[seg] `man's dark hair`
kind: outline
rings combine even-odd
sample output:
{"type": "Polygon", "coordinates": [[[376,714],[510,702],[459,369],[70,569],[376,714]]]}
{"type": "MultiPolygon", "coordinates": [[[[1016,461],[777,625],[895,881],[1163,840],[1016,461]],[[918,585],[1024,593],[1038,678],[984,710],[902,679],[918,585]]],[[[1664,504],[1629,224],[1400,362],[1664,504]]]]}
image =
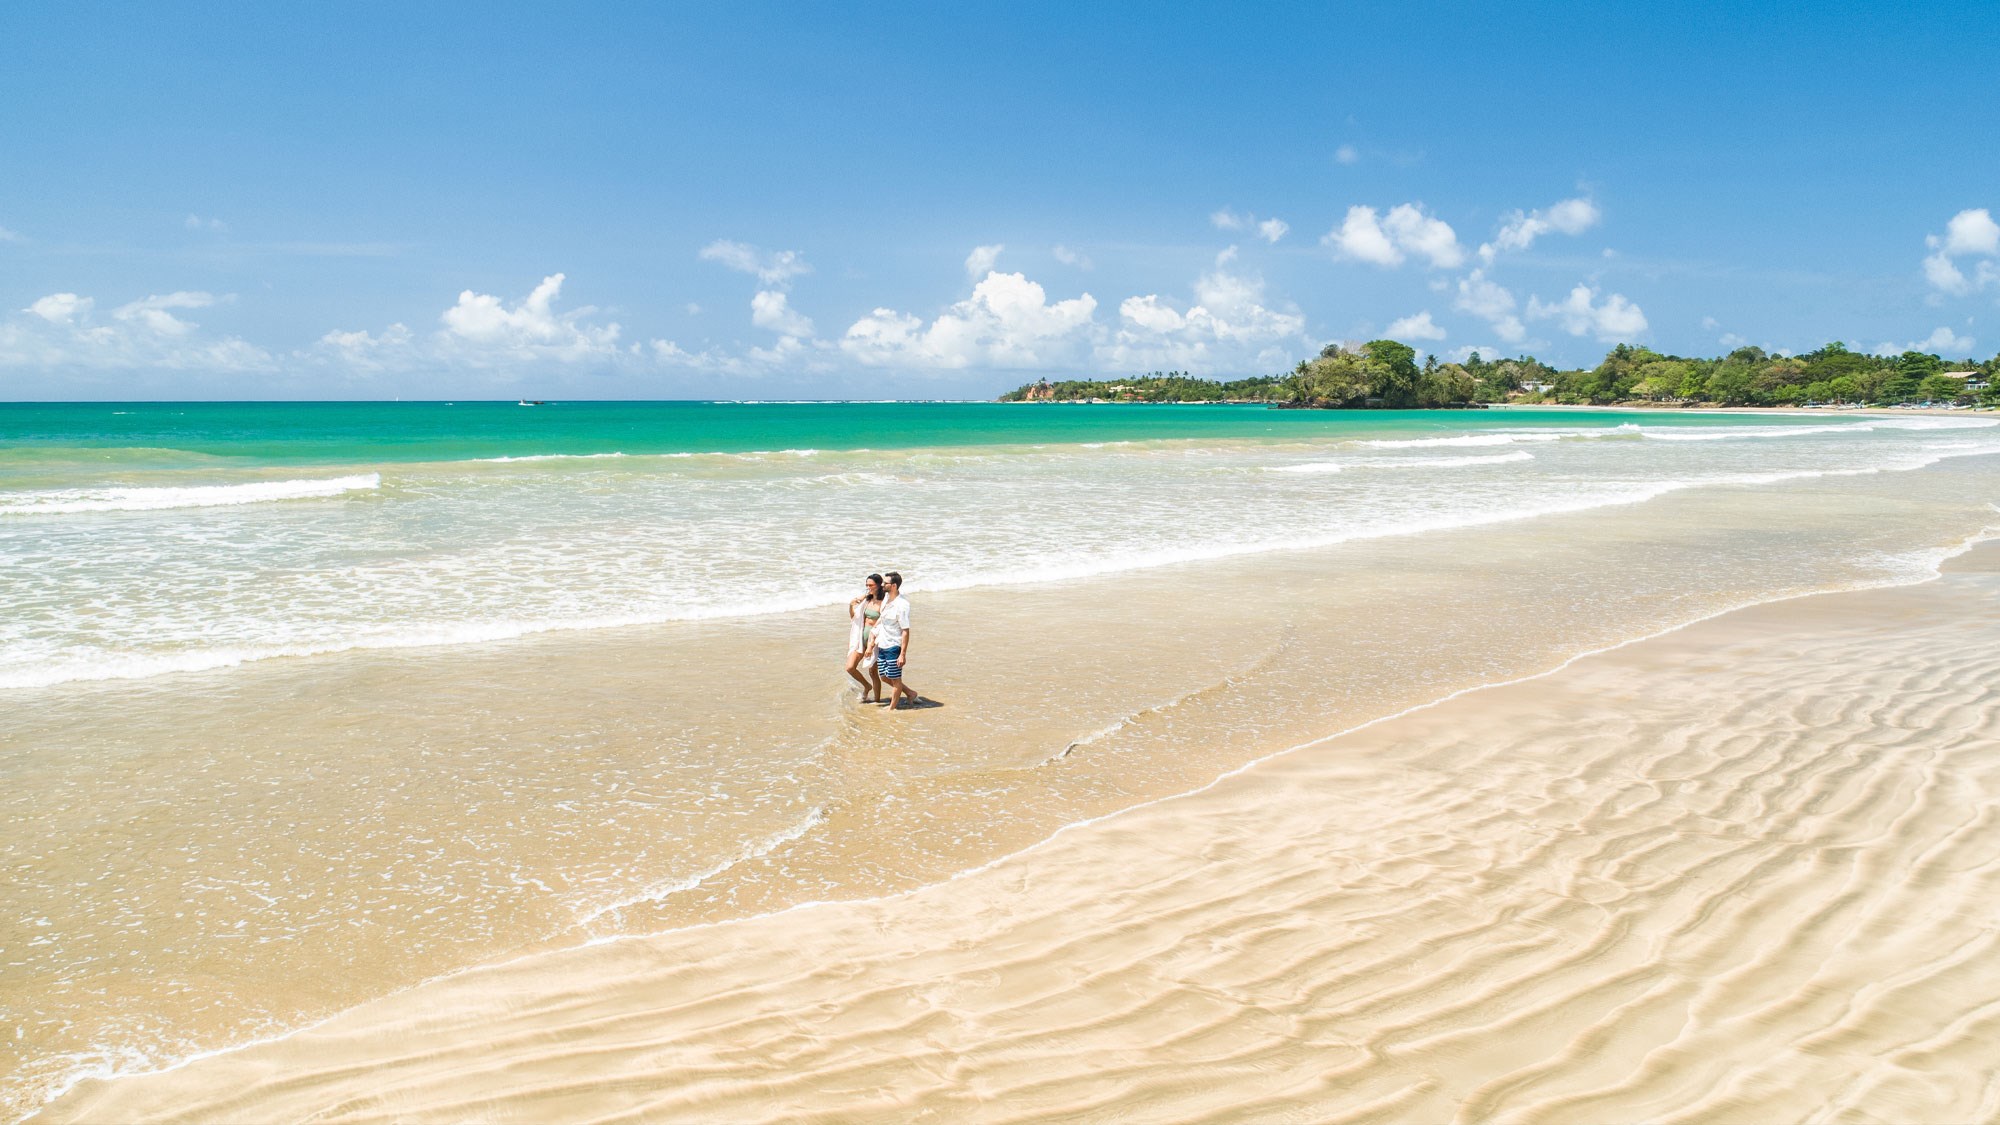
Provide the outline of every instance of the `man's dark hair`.
{"type": "Polygon", "coordinates": [[[891,585],[899,589],[902,583],[901,575],[897,572],[892,571],[886,573],[885,580],[891,585]]]}

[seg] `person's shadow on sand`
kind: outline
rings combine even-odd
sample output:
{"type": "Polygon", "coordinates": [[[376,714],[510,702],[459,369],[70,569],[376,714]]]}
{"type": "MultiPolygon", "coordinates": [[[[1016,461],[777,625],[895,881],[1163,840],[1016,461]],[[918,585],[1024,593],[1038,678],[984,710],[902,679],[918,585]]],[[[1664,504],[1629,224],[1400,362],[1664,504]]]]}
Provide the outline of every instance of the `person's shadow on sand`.
{"type": "MultiPolygon", "coordinates": [[[[941,701],[926,696],[917,701],[904,704],[895,710],[902,711],[937,709],[947,706],[941,701]]],[[[890,710],[886,705],[881,705],[881,709],[890,710]]]]}

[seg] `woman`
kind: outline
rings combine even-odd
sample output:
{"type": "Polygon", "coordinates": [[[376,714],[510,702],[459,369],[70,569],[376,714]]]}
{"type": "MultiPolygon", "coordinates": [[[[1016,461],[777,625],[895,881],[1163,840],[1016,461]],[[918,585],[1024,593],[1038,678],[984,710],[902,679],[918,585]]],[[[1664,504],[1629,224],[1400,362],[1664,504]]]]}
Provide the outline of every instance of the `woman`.
{"type": "Polygon", "coordinates": [[[865,675],[861,666],[865,655],[872,653],[874,624],[880,617],[883,600],[883,580],[881,574],[869,574],[864,595],[851,599],[848,608],[850,619],[850,634],[845,671],[862,687],[862,703],[880,702],[882,688],[873,659],[868,660],[865,675]]]}

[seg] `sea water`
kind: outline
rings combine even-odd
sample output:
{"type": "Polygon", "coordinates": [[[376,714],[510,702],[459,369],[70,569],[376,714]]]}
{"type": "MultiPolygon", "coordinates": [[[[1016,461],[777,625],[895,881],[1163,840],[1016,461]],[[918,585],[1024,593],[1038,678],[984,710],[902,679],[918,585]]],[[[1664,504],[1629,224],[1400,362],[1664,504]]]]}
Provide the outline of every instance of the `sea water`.
{"type": "Polygon", "coordinates": [[[0,924],[0,1049],[21,1111],[80,1074],[140,1070],[290,1029],[385,992],[502,955],[944,879],[1073,822],[1199,783],[1274,746],[1748,602],[1812,590],[1922,579],[1942,556],[1994,524],[2000,420],[1984,417],[1534,411],[1334,413],[1228,406],[642,403],[178,404],[0,405],[0,779],[7,783],[0,853],[13,889],[0,924]],[[912,681],[946,706],[894,719],[842,699],[845,604],[867,572],[902,571],[917,611],[912,681]]]}

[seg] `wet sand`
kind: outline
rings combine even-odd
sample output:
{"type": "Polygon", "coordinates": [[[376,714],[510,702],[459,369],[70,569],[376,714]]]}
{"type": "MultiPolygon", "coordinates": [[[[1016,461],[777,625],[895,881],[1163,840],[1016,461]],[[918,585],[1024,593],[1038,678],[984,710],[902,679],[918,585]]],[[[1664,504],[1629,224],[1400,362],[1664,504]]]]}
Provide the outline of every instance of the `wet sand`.
{"type": "Polygon", "coordinates": [[[1262,761],[1199,791],[1101,818],[949,881],[872,899],[810,906],[528,956],[446,978],[350,1010],[305,1032],[158,1074],[80,1084],[36,1120],[1384,1120],[1988,1120],[2000,1115],[2000,1081],[1989,1046],[2000,1029],[2000,693],[2000,548],[1987,544],[1923,586],[1812,596],[1751,608],[1580,660],[1548,676],[1471,693],[1262,761]]]}

